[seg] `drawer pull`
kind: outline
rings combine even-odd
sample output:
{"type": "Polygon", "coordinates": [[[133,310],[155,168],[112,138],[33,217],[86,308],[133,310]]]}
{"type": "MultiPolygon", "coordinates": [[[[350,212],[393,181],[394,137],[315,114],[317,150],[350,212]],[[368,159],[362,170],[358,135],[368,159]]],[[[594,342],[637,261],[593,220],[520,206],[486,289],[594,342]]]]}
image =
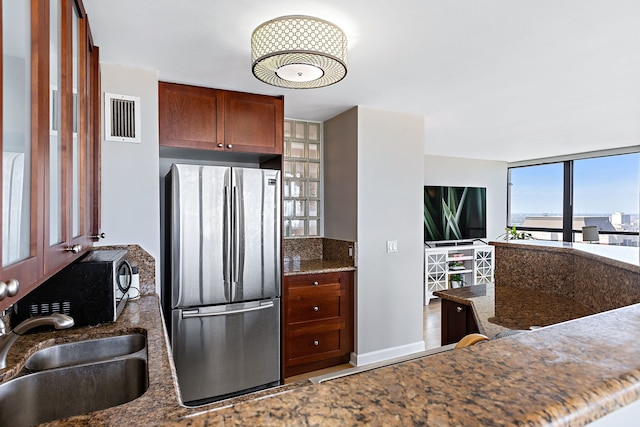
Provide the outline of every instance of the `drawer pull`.
{"type": "Polygon", "coordinates": [[[319,312],[319,307],[318,306],[314,306],[313,309],[313,311],[317,312],[318,310],[319,312]]]}
{"type": "Polygon", "coordinates": [[[319,284],[319,282],[318,281],[314,281],[313,284],[314,286],[318,286],[319,284]]]}
{"type": "Polygon", "coordinates": [[[319,345],[319,341],[318,340],[314,340],[313,344],[315,345],[313,346],[318,346],[319,345]]]}
{"type": "Polygon", "coordinates": [[[219,148],[223,148],[223,144],[222,143],[218,143],[217,146],[219,148]]]}

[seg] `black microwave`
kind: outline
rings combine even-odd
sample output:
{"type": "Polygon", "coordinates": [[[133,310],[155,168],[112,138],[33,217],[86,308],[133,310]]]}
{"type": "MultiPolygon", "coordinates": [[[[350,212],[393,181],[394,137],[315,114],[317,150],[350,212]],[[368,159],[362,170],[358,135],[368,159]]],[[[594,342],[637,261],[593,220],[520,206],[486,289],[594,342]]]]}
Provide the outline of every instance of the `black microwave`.
{"type": "Polygon", "coordinates": [[[131,266],[127,260],[127,250],[95,250],[89,252],[62,270],[16,303],[14,309],[14,317],[16,324],[33,316],[46,315],[57,312],[71,316],[74,320],[74,326],[91,326],[115,321],[123,309],[128,299],[128,292],[132,276],[131,266]]]}

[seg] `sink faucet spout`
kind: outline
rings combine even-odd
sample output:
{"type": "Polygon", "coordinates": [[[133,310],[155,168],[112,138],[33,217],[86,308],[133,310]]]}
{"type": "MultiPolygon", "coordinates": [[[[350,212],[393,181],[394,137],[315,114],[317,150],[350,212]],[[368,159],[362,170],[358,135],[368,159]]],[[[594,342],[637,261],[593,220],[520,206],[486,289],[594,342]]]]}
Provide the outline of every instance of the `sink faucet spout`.
{"type": "Polygon", "coordinates": [[[32,317],[20,323],[11,331],[5,334],[0,334],[0,369],[4,369],[6,366],[6,358],[9,350],[18,337],[24,334],[30,330],[42,326],[50,325],[57,329],[64,329],[72,327],[74,324],[74,320],[69,316],[59,313],[52,313],[54,314],[43,316],[38,316],[32,317]]]}

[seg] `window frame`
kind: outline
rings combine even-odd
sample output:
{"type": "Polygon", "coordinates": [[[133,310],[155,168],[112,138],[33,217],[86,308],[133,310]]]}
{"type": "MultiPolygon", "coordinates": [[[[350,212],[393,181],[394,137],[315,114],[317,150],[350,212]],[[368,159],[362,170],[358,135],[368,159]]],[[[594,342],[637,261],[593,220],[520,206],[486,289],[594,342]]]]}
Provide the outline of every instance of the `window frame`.
{"type": "MultiPolygon", "coordinates": [[[[609,152],[601,152],[592,155],[584,154],[568,158],[563,158],[549,159],[545,161],[540,160],[529,163],[521,162],[507,165],[507,222],[506,226],[510,228],[514,226],[511,222],[511,194],[512,190],[511,175],[511,171],[518,168],[539,166],[562,163],[563,165],[563,195],[562,228],[530,227],[516,225],[518,231],[550,233],[561,233],[563,242],[575,242],[575,234],[582,234],[582,231],[573,229],[573,212],[574,162],[580,160],[634,154],[640,154],[640,150],[621,151],[616,150],[609,152]]],[[[602,235],[615,235],[640,237],[640,231],[598,231],[602,235]]]]}

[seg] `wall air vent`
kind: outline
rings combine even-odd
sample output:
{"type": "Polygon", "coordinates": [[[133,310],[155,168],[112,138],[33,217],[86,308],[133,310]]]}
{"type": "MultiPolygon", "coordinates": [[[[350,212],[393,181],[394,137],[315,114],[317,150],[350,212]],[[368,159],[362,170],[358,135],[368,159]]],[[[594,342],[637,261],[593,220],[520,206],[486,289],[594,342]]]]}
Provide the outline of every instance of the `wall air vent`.
{"type": "Polygon", "coordinates": [[[105,130],[105,141],[132,142],[137,143],[141,143],[140,132],[141,128],[140,117],[140,98],[131,96],[105,93],[104,98],[105,103],[104,106],[105,118],[104,122],[105,130]]]}

